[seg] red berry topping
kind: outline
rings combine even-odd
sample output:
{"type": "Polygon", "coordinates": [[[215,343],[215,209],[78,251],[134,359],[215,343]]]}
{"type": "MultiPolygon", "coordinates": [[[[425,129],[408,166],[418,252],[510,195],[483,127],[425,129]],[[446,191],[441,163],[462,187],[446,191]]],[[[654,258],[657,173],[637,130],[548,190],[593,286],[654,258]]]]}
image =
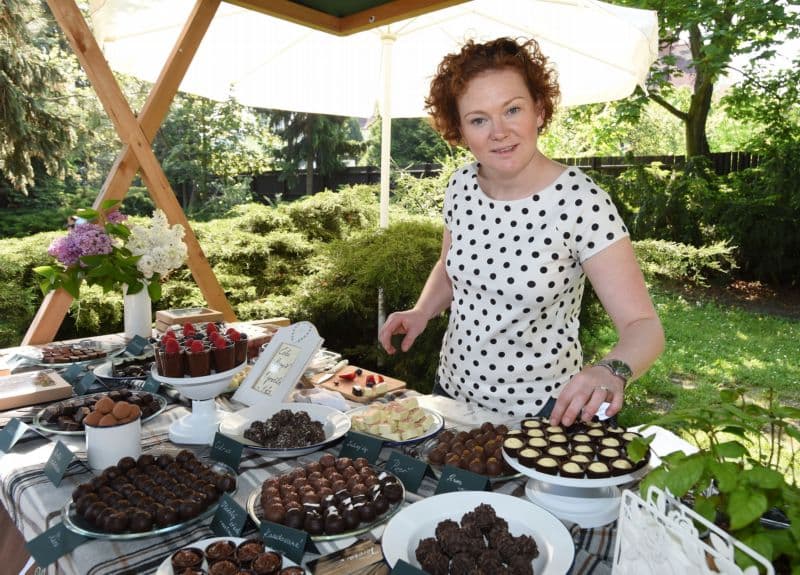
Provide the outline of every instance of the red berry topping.
{"type": "Polygon", "coordinates": [[[213,341],[213,345],[218,349],[223,349],[227,347],[228,343],[222,336],[215,338],[213,341]]]}
{"type": "Polygon", "coordinates": [[[235,342],[239,341],[241,337],[239,332],[237,331],[233,328],[229,328],[226,332],[226,334],[231,341],[235,342]]]}
{"type": "Polygon", "coordinates": [[[169,330],[164,334],[163,338],[166,340],[167,339],[176,339],[176,335],[174,331],[170,330],[169,330]]]}
{"type": "Polygon", "coordinates": [[[204,351],[204,346],[201,340],[192,340],[190,348],[192,353],[200,353],[204,351]]]}
{"type": "Polygon", "coordinates": [[[180,353],[180,346],[176,340],[171,338],[166,340],[165,345],[165,349],[166,353],[180,353]]]}
{"type": "Polygon", "coordinates": [[[194,327],[191,323],[188,322],[183,325],[183,331],[184,335],[190,335],[196,333],[196,331],[194,327]]]}
{"type": "Polygon", "coordinates": [[[209,334],[213,333],[211,332],[218,333],[218,329],[216,325],[213,323],[209,322],[206,326],[206,330],[208,334],[209,334]]]}

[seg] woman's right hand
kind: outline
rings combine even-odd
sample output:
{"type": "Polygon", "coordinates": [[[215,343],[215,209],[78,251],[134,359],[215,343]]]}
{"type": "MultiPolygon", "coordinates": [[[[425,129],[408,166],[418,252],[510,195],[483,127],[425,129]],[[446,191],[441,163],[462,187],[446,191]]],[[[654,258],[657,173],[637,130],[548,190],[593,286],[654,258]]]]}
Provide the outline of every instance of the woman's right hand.
{"type": "Polygon", "coordinates": [[[398,350],[392,345],[391,338],[397,334],[405,334],[400,346],[402,352],[406,352],[411,347],[418,336],[423,332],[427,325],[428,321],[428,317],[421,311],[414,309],[392,313],[387,319],[379,333],[379,341],[388,354],[393,355],[398,350]]]}

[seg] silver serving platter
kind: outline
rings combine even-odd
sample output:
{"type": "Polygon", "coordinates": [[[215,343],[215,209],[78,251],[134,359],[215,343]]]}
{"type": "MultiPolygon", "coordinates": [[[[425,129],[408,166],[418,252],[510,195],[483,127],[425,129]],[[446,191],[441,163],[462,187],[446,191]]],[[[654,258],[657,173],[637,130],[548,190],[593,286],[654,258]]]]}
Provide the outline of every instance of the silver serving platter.
{"type": "MultiPolygon", "coordinates": [[[[197,516],[188,520],[161,528],[157,528],[145,532],[109,533],[98,531],[96,527],[77,514],[74,502],[70,499],[65,503],[60,512],[63,523],[69,530],[81,535],[95,539],[114,540],[134,540],[160,536],[181,530],[189,526],[203,521],[213,516],[218,508],[219,500],[210,506],[197,516]]],[[[238,488],[238,476],[235,470],[220,462],[203,461],[213,470],[222,473],[230,473],[236,481],[233,491],[227,493],[232,496],[238,488]]]]}

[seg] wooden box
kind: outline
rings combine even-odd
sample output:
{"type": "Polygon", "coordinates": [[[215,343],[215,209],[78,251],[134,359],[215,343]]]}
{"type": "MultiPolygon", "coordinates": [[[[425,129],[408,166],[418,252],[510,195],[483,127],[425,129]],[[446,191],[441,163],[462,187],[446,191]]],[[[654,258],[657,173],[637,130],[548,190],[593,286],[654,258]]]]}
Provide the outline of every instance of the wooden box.
{"type": "Polygon", "coordinates": [[[156,329],[161,332],[165,332],[171,325],[182,325],[186,323],[193,323],[214,322],[223,321],[223,316],[222,312],[217,311],[202,307],[195,307],[191,308],[186,308],[166,310],[161,310],[156,312],[156,329]]]}
{"type": "Polygon", "coordinates": [[[55,401],[73,396],[73,387],[53,370],[27,372],[0,377],[0,409],[4,410],[46,402],[55,401]]]}

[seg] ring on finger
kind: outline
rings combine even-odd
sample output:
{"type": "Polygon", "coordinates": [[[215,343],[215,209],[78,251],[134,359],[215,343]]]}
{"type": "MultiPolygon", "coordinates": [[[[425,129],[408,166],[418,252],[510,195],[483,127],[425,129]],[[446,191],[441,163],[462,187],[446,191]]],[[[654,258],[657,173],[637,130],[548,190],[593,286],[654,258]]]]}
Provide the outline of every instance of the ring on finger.
{"type": "Polygon", "coordinates": [[[606,394],[608,394],[610,390],[607,386],[603,385],[599,385],[601,386],[597,386],[595,389],[603,391],[606,394]]]}

